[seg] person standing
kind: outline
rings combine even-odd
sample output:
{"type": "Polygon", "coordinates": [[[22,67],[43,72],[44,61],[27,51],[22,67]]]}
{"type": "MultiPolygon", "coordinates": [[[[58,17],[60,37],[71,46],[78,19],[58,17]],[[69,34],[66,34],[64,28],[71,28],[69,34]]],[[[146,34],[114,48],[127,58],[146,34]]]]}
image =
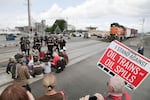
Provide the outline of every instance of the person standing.
{"type": "Polygon", "coordinates": [[[52,37],[49,37],[47,43],[48,52],[49,52],[51,56],[52,58],[53,53],[54,41],[52,37]]]}
{"type": "Polygon", "coordinates": [[[14,57],[10,57],[12,58],[9,58],[9,61],[7,65],[6,72],[7,74],[11,74],[12,72],[13,67],[16,66],[16,62],[14,57]]]}
{"type": "Polygon", "coordinates": [[[48,74],[44,76],[43,83],[43,87],[44,87],[46,92],[45,93],[43,96],[35,98],[37,99],[35,100],[66,100],[65,96],[63,91],[59,91],[55,90],[56,84],[56,77],[52,74],[48,74]]]}
{"type": "Polygon", "coordinates": [[[24,88],[16,84],[12,84],[10,85],[4,89],[5,90],[1,93],[0,97],[0,100],[35,100],[33,96],[30,92],[25,90],[24,88]]]}
{"type": "Polygon", "coordinates": [[[29,37],[25,37],[25,47],[27,55],[31,54],[30,53],[30,44],[29,37]]]}
{"type": "Polygon", "coordinates": [[[62,49],[66,46],[66,42],[64,38],[61,36],[59,41],[60,49],[62,49]]]}
{"type": "Polygon", "coordinates": [[[18,53],[18,54],[15,55],[16,62],[17,62],[15,67],[17,68],[14,68],[14,76],[13,74],[14,78],[13,76],[14,82],[13,83],[17,84],[23,87],[29,91],[31,92],[31,88],[30,88],[28,79],[30,78],[30,74],[28,69],[26,65],[23,65],[23,55],[22,55],[18,53]]]}
{"type": "Polygon", "coordinates": [[[137,46],[137,52],[142,55],[144,55],[144,48],[142,44],[143,43],[138,43],[137,46]]]}
{"type": "Polygon", "coordinates": [[[38,36],[35,42],[35,46],[38,50],[40,52],[41,51],[41,47],[42,47],[40,36],[39,38],[38,36]]]}
{"type": "Polygon", "coordinates": [[[111,77],[108,81],[107,84],[107,88],[108,92],[105,97],[105,100],[130,100],[130,95],[126,92],[124,92],[125,82],[118,76],[113,76],[115,77],[111,77]]]}
{"type": "Polygon", "coordinates": [[[20,40],[19,44],[20,44],[21,53],[22,52],[26,52],[25,45],[25,41],[24,37],[21,37],[20,40]]]}
{"type": "Polygon", "coordinates": [[[54,47],[55,50],[53,51],[56,51],[56,49],[58,53],[60,49],[59,46],[59,42],[58,37],[54,37],[54,45],[55,49],[54,47]]]}

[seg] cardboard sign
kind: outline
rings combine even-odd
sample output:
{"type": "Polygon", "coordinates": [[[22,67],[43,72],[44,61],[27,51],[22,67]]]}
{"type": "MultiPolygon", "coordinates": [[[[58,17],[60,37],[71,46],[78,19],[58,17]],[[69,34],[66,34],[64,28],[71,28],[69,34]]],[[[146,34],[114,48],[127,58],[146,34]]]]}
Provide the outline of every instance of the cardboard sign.
{"type": "Polygon", "coordinates": [[[104,71],[108,74],[112,76],[117,75],[118,75],[123,79],[126,81],[126,86],[133,90],[134,88],[135,90],[148,75],[150,72],[150,60],[147,58],[139,54],[133,50],[129,48],[123,44],[115,40],[109,46],[101,58],[98,63],[98,67],[104,71]]]}

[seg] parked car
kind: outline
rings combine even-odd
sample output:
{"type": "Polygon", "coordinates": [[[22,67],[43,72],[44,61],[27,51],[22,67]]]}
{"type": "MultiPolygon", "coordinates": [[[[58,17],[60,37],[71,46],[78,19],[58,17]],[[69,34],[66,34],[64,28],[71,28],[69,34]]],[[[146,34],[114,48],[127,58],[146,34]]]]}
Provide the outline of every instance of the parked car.
{"type": "Polygon", "coordinates": [[[11,40],[15,40],[16,36],[13,34],[8,34],[7,36],[6,34],[6,39],[7,41],[11,40]]]}
{"type": "Polygon", "coordinates": [[[78,32],[75,32],[71,35],[74,37],[83,37],[83,34],[78,32]]]}

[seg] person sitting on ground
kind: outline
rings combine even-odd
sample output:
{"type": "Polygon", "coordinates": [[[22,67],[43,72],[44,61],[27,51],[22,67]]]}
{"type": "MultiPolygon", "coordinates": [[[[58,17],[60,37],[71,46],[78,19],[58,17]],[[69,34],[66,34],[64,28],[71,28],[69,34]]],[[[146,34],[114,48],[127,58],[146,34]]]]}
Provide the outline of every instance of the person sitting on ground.
{"type": "Polygon", "coordinates": [[[49,59],[49,58],[46,57],[42,60],[43,64],[42,62],[41,66],[43,69],[43,73],[46,74],[50,74],[51,72],[51,63],[49,59]]]}
{"type": "Polygon", "coordinates": [[[30,73],[35,79],[36,75],[41,75],[43,73],[43,69],[40,63],[40,61],[38,61],[34,63],[32,71],[30,73]]]}
{"type": "Polygon", "coordinates": [[[115,77],[111,77],[108,82],[107,85],[108,92],[106,98],[105,96],[105,100],[130,100],[130,95],[126,92],[124,92],[125,82],[118,76],[113,76],[115,77]]]}
{"type": "Polygon", "coordinates": [[[53,53],[52,66],[55,67],[57,66],[57,63],[60,58],[60,56],[55,52],[53,53]]]}
{"type": "Polygon", "coordinates": [[[56,77],[52,74],[47,74],[46,76],[45,74],[43,81],[43,85],[46,91],[46,92],[43,96],[35,98],[37,99],[35,100],[65,100],[64,92],[62,91],[57,91],[55,90],[56,84],[56,77]]]}
{"type": "Polygon", "coordinates": [[[33,47],[32,50],[33,61],[35,62],[39,60],[39,49],[38,51],[37,47],[33,47]]]}
{"type": "Polygon", "coordinates": [[[59,56],[64,58],[65,59],[66,65],[70,62],[69,61],[68,54],[66,53],[66,49],[61,49],[59,53],[59,56]]]}
{"type": "Polygon", "coordinates": [[[41,50],[39,53],[39,58],[41,62],[46,56],[45,51],[42,47],[41,50]]]}
{"type": "Polygon", "coordinates": [[[22,53],[23,57],[23,63],[24,65],[28,65],[29,61],[28,59],[28,55],[23,51],[22,53]]]}
{"type": "Polygon", "coordinates": [[[103,96],[99,93],[95,93],[97,94],[94,94],[94,96],[90,97],[90,95],[86,95],[86,96],[79,99],[80,100],[104,100],[103,96]]]}
{"type": "Polygon", "coordinates": [[[28,91],[27,91],[22,87],[16,84],[12,84],[10,85],[6,88],[4,89],[0,96],[0,100],[35,100],[32,94],[28,91]]]}
{"type": "Polygon", "coordinates": [[[59,73],[64,70],[64,69],[66,65],[66,59],[65,61],[64,57],[59,56],[55,51],[53,55],[54,55],[54,57],[52,61],[52,68],[53,66],[56,70],[56,73],[59,73]]]}

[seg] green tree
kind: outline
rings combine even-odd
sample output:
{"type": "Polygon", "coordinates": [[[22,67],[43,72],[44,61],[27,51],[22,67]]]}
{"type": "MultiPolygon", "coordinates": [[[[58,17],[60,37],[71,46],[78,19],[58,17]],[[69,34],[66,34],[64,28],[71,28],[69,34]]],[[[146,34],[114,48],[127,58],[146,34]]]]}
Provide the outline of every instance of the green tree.
{"type": "Polygon", "coordinates": [[[62,31],[67,30],[67,22],[63,19],[57,19],[54,23],[52,27],[52,31],[54,32],[57,26],[60,28],[61,32],[64,32],[62,31]]]}
{"type": "Polygon", "coordinates": [[[63,19],[57,19],[52,26],[45,29],[45,32],[50,32],[54,33],[55,30],[58,26],[60,28],[61,32],[64,32],[62,31],[67,30],[67,22],[63,19]]]}

